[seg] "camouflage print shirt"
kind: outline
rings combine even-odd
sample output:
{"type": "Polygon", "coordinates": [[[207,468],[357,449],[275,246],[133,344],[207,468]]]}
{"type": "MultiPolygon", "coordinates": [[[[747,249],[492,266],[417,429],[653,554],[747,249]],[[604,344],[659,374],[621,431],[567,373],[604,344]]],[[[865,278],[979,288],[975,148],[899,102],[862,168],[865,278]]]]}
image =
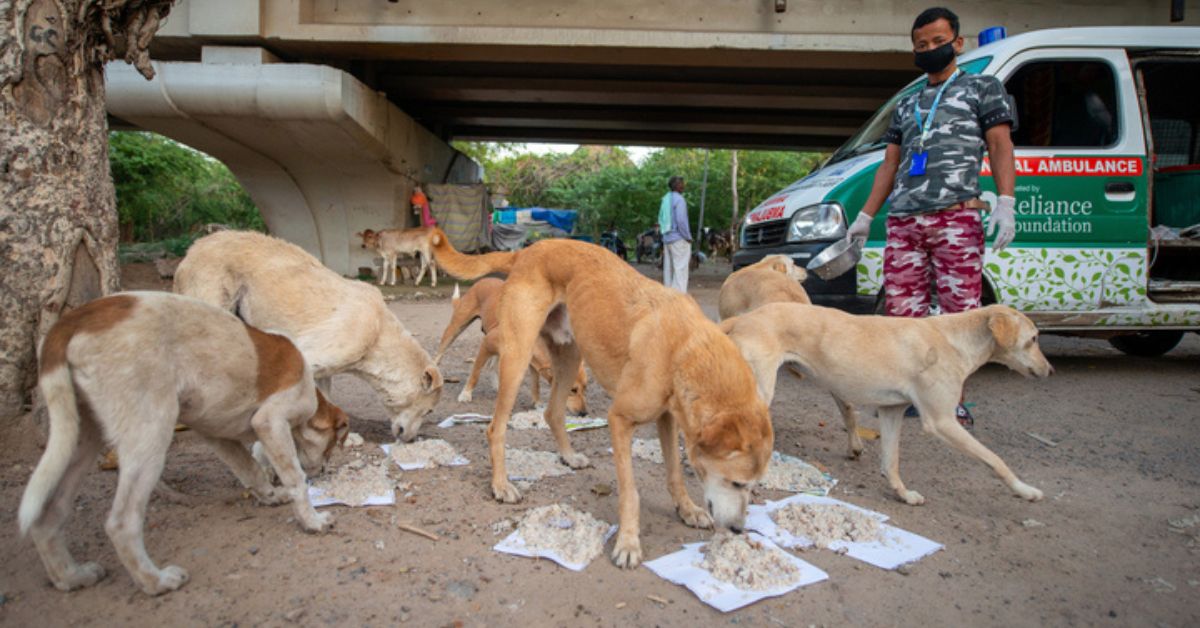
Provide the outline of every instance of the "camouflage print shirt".
{"type": "Polygon", "coordinates": [[[901,146],[901,159],[890,200],[890,213],[895,216],[946,208],[957,203],[980,197],[978,178],[986,145],[984,135],[987,130],[999,124],[1012,124],[1013,117],[1003,86],[996,77],[960,73],[943,93],[925,148],[929,152],[925,175],[910,175],[914,153],[918,150],[921,132],[914,114],[914,100],[919,98],[922,120],[926,119],[940,85],[928,86],[901,99],[894,110],[891,123],[883,138],[886,142],[901,146]]]}

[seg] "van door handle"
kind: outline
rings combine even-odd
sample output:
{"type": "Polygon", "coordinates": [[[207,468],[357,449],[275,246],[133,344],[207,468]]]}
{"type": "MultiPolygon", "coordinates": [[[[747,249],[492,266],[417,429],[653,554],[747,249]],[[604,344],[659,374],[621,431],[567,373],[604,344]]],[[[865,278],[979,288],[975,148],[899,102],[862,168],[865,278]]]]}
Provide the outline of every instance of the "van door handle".
{"type": "Polygon", "coordinates": [[[1118,181],[1116,182],[1108,182],[1105,187],[1105,192],[1111,194],[1124,194],[1133,193],[1135,189],[1133,182],[1123,181],[1118,181]]]}

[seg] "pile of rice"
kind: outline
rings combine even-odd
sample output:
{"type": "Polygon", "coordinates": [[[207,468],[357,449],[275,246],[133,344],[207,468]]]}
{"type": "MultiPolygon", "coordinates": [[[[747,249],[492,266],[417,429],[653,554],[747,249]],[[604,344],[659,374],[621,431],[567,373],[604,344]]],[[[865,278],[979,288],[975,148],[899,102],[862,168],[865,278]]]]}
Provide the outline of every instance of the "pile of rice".
{"type": "Polygon", "coordinates": [[[543,420],[544,409],[536,409],[512,414],[508,423],[508,427],[512,429],[548,429],[548,424],[543,420]]]}
{"type": "Polygon", "coordinates": [[[805,504],[793,503],[770,512],[770,517],[778,526],[794,536],[804,536],[811,540],[819,547],[826,548],[834,541],[859,542],[869,542],[879,540],[882,531],[879,520],[863,512],[840,505],[830,504],[805,504]]]}
{"type": "Polygon", "coordinates": [[[369,497],[389,494],[394,489],[394,483],[387,475],[387,467],[380,463],[358,465],[344,465],[337,468],[335,472],[325,474],[314,479],[312,486],[321,489],[324,495],[338,500],[352,506],[363,506],[369,497]]]}
{"type": "Polygon", "coordinates": [[[565,505],[557,504],[528,510],[518,526],[517,532],[529,550],[553,551],[566,562],[574,564],[588,563],[602,552],[607,533],[610,527],[608,523],[598,520],[589,514],[565,505]]]}
{"type": "Polygon", "coordinates": [[[395,443],[391,448],[391,458],[398,463],[405,464],[422,463],[426,466],[450,466],[458,456],[458,452],[447,441],[440,439],[429,439],[406,444],[402,443],[395,443]]]}
{"type": "Polygon", "coordinates": [[[727,531],[717,533],[705,547],[701,548],[704,558],[698,565],[719,580],[729,583],[742,590],[769,590],[786,587],[800,579],[800,569],[785,552],[773,547],[769,547],[749,539],[747,535],[733,534],[727,531]]]}
{"type": "Polygon", "coordinates": [[[833,481],[825,476],[819,469],[795,457],[782,455],[774,451],[767,470],[759,484],[761,488],[798,492],[818,492],[824,494],[833,486],[833,481]]]}
{"type": "Polygon", "coordinates": [[[634,458],[646,460],[655,463],[660,464],[664,463],[660,442],[656,439],[633,439],[632,446],[632,454],[634,458]]]}
{"type": "Polygon", "coordinates": [[[532,481],[545,477],[552,477],[565,475],[571,473],[571,469],[560,461],[558,454],[551,452],[506,448],[505,458],[506,470],[509,477],[532,481]]]}

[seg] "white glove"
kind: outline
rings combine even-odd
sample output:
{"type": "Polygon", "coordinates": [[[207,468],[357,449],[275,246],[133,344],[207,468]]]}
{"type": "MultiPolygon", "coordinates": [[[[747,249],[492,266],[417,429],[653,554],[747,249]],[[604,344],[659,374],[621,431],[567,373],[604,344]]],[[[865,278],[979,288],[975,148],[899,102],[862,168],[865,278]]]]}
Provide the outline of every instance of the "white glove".
{"type": "Polygon", "coordinates": [[[1015,219],[1014,212],[1015,200],[1014,196],[1000,195],[989,215],[986,234],[991,237],[995,233],[995,238],[993,242],[993,252],[1000,252],[1012,242],[1015,236],[1015,219]]]}
{"type": "Polygon", "coordinates": [[[861,245],[864,244],[868,237],[873,216],[866,213],[861,210],[854,221],[846,232],[846,239],[861,245]]]}

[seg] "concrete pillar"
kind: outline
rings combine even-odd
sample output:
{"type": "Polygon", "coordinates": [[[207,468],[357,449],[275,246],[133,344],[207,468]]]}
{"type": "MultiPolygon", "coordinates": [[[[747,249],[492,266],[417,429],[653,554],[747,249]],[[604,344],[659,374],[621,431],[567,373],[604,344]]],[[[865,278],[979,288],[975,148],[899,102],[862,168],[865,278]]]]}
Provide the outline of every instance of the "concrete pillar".
{"type": "Polygon", "coordinates": [[[362,249],[354,233],[361,230],[412,226],[408,200],[414,184],[422,182],[477,183],[481,174],[478,165],[456,151],[349,74],[327,66],[280,63],[270,52],[254,47],[204,47],[201,62],[155,62],[156,78],[148,82],[124,63],[112,63],[107,68],[109,114],[134,125],[170,137],[215,157],[228,165],[255,200],[271,233],[300,245],[337,272],[353,276],[358,266],[369,266],[374,255],[362,249]]]}

